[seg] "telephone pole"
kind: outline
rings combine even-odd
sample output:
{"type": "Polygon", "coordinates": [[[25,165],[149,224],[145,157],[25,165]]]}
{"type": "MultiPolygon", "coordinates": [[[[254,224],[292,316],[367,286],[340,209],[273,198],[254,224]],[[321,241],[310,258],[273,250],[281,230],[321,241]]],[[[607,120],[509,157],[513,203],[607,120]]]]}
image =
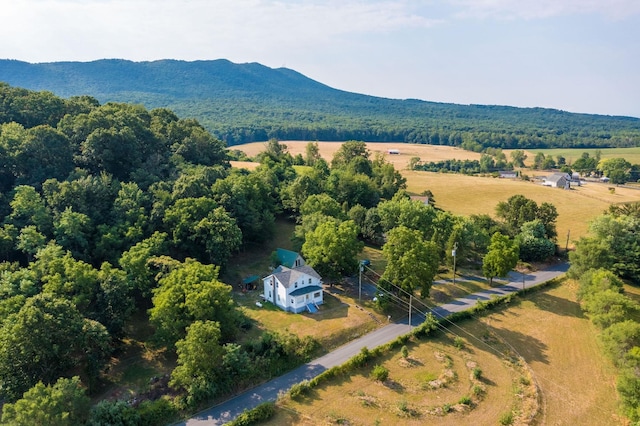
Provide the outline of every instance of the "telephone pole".
{"type": "Polygon", "coordinates": [[[453,249],[452,248],[453,266],[453,285],[455,285],[456,271],[456,253],[458,245],[458,243],[456,242],[454,242],[453,249]]]}

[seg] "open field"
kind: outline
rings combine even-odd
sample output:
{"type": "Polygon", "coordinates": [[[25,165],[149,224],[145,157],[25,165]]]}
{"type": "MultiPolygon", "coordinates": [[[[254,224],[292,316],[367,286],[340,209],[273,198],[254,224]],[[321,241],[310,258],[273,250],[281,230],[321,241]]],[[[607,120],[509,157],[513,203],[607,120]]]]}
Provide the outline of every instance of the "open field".
{"type": "MultiPolygon", "coordinates": [[[[393,164],[399,170],[406,169],[409,162],[412,157],[418,157],[423,161],[439,161],[449,159],[466,160],[464,159],[476,160],[480,160],[481,154],[464,150],[456,147],[435,145],[399,143],[381,143],[367,143],[367,148],[371,154],[372,159],[376,153],[385,154],[387,161],[393,164]],[[391,149],[396,149],[401,153],[391,155],[387,153],[391,149]]],[[[324,159],[330,163],[334,155],[338,150],[342,144],[341,142],[317,142],[319,147],[320,154],[324,159]]],[[[257,142],[248,144],[231,146],[230,149],[237,149],[246,153],[249,157],[253,157],[265,150],[265,142],[257,142]]],[[[294,156],[298,154],[305,155],[306,145],[310,142],[302,141],[283,141],[282,143],[286,145],[289,153],[294,156]]]]}
{"type": "MultiPolygon", "coordinates": [[[[346,378],[332,380],[320,386],[304,399],[296,400],[285,398],[279,402],[281,409],[269,425],[318,425],[339,423],[357,425],[385,424],[494,425],[508,412],[529,413],[537,407],[530,384],[537,383],[539,390],[539,412],[533,423],[553,425],[621,425],[626,423],[617,414],[614,369],[601,352],[594,327],[582,314],[575,297],[577,284],[569,280],[546,290],[535,293],[507,308],[477,320],[465,321],[449,329],[464,338],[464,350],[457,349],[453,343],[453,334],[441,335],[409,346],[409,362],[403,360],[399,353],[390,354],[377,362],[389,369],[389,380],[383,384],[368,377],[373,364],[346,378]],[[443,354],[450,358],[449,364],[456,377],[443,388],[426,387],[421,381],[442,377],[446,368],[437,362],[443,354]],[[524,359],[532,374],[498,356],[486,343],[503,353],[508,350],[503,341],[514,348],[524,359]],[[475,384],[469,370],[476,366],[482,370],[482,379],[475,384]],[[455,403],[469,395],[473,401],[472,407],[461,407],[455,403]],[[475,398],[473,390],[475,386],[482,386],[485,391],[481,398],[475,398]],[[446,407],[452,410],[447,415],[441,411],[446,407]]],[[[520,420],[513,424],[529,424],[520,420]]]]}
{"type": "Polygon", "coordinates": [[[579,158],[580,158],[583,152],[588,152],[590,157],[596,157],[596,151],[600,151],[601,157],[603,159],[614,158],[624,158],[632,164],[640,164],[640,147],[633,147],[631,148],[609,148],[597,149],[587,148],[567,149],[563,148],[553,149],[538,149],[527,151],[528,158],[525,163],[528,164],[532,164],[536,153],[541,152],[546,156],[551,156],[555,159],[558,155],[562,155],[566,160],[569,165],[574,162],[579,158]]]}
{"type": "MultiPolygon", "coordinates": [[[[559,246],[565,247],[568,232],[571,242],[586,233],[589,221],[606,210],[610,204],[634,201],[640,201],[640,191],[628,188],[616,187],[613,195],[609,190],[612,186],[607,184],[591,183],[566,191],[541,186],[540,183],[451,174],[434,173],[406,170],[407,164],[411,157],[417,156],[423,160],[436,161],[446,159],[478,159],[480,154],[446,146],[394,143],[367,143],[369,151],[386,153],[390,149],[399,149],[400,155],[386,155],[387,160],[393,163],[407,180],[407,188],[410,193],[419,194],[428,189],[432,191],[438,207],[459,215],[484,214],[494,215],[496,205],[501,201],[506,201],[511,195],[522,194],[538,203],[549,202],[555,205],[559,213],[557,225],[559,246]]],[[[636,153],[640,164],[640,148],[602,149],[603,158],[626,155],[633,163],[636,153]]],[[[321,155],[329,161],[340,146],[340,142],[318,142],[321,155]]],[[[264,149],[264,143],[233,146],[253,157],[264,149]]],[[[285,141],[291,155],[304,154],[307,142],[285,141]]],[[[546,150],[549,154],[556,155],[560,153],[568,159],[571,152],[577,159],[584,150],[546,150]]],[[[253,163],[239,163],[243,167],[253,167],[253,163]]],[[[530,160],[535,154],[529,153],[530,160]]]]}
{"type": "Polygon", "coordinates": [[[640,201],[640,191],[616,186],[613,194],[609,191],[610,185],[590,182],[580,187],[575,187],[568,191],[543,186],[539,183],[523,181],[470,176],[455,174],[446,174],[403,170],[403,174],[407,179],[407,189],[410,193],[419,194],[428,189],[432,191],[438,207],[459,215],[484,214],[495,215],[495,208],[499,201],[505,201],[512,195],[521,194],[539,203],[549,202],[557,208],[559,215],[557,222],[558,243],[562,248],[566,243],[567,234],[570,230],[570,240],[575,240],[586,233],[589,221],[606,211],[610,204],[634,201],[640,201]]]}
{"type": "MultiPolygon", "coordinates": [[[[481,154],[468,151],[456,147],[436,145],[380,142],[374,143],[369,142],[366,146],[373,155],[378,152],[385,154],[388,161],[394,164],[398,170],[406,169],[407,165],[412,157],[418,157],[423,161],[439,161],[449,159],[472,159],[479,160],[481,154]],[[400,154],[388,155],[390,149],[398,149],[400,154]]],[[[601,159],[623,157],[632,164],[640,164],[640,146],[631,148],[605,148],[601,149],[589,148],[576,148],[540,149],[524,150],[528,157],[524,164],[531,166],[537,152],[541,152],[546,156],[556,157],[562,155],[569,165],[579,158],[586,151],[591,157],[595,157],[596,151],[600,151],[601,159]]],[[[341,142],[325,142],[318,142],[321,156],[330,163],[336,151],[340,148],[341,142]]],[[[265,142],[257,142],[249,144],[236,145],[229,148],[244,151],[250,158],[265,150],[265,142]]],[[[305,155],[307,141],[282,141],[287,147],[289,152],[294,156],[298,154],[305,155]]],[[[510,150],[505,148],[504,152],[510,161],[510,150]]]]}

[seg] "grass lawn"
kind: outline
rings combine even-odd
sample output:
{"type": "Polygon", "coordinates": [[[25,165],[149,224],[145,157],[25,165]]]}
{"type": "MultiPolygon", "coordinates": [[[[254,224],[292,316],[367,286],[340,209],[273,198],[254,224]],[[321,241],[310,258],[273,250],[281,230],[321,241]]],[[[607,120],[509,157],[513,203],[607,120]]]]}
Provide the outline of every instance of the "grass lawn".
{"type": "Polygon", "coordinates": [[[510,412],[514,416],[514,424],[530,424],[523,420],[537,411],[536,424],[625,425],[617,413],[614,368],[601,352],[594,327],[581,313],[575,297],[577,287],[575,282],[569,280],[561,284],[531,295],[525,300],[515,302],[512,306],[477,320],[468,320],[448,328],[462,337],[463,349],[456,348],[452,333],[440,334],[431,339],[409,345],[409,359],[404,361],[398,350],[347,377],[334,379],[313,390],[309,396],[299,400],[281,399],[277,416],[268,425],[292,425],[350,424],[359,425],[384,424],[418,425],[422,424],[455,425],[462,424],[495,425],[510,412]],[[383,383],[372,380],[368,375],[376,362],[389,369],[389,379],[383,383]],[[504,354],[512,354],[510,346],[527,361],[524,367],[496,354],[495,349],[504,354]],[[477,367],[482,371],[480,380],[474,381],[472,371],[477,367]],[[457,404],[464,397],[471,397],[472,405],[457,404]],[[435,387],[433,380],[445,380],[444,387],[435,387]],[[482,390],[477,396],[472,389],[478,387],[482,390]],[[540,388],[536,394],[534,383],[540,388]]]}

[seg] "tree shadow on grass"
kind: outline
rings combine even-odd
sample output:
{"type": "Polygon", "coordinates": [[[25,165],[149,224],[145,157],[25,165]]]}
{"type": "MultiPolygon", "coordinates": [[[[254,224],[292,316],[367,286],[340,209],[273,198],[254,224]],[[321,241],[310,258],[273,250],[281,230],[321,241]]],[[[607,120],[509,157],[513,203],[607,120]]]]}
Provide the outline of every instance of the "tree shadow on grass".
{"type": "Polygon", "coordinates": [[[584,318],[584,315],[580,306],[579,303],[552,295],[547,292],[542,293],[542,292],[529,299],[538,307],[538,308],[559,315],[580,318],[584,318]]]}
{"type": "MultiPolygon", "coordinates": [[[[501,340],[505,341],[510,346],[514,348],[524,359],[527,363],[534,362],[540,362],[546,364],[550,363],[547,355],[548,347],[545,343],[532,336],[526,335],[518,331],[509,329],[492,327],[491,325],[487,325],[489,335],[493,335],[498,336],[497,343],[501,340]]],[[[505,346],[501,344],[499,345],[491,345],[494,347],[501,347],[505,346]]],[[[486,347],[481,349],[486,350],[486,347]]]]}

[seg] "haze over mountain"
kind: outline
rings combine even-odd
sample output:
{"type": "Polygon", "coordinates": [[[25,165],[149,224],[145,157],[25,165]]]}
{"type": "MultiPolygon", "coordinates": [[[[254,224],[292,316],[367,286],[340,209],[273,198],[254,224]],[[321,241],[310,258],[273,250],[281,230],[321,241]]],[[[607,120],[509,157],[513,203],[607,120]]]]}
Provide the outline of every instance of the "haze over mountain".
{"type": "Polygon", "coordinates": [[[90,95],[104,103],[113,101],[144,104],[148,108],[168,107],[183,117],[195,117],[215,135],[231,145],[269,139],[335,140],[396,141],[457,145],[467,142],[507,148],[524,148],[554,146],[640,146],[640,122],[639,118],[570,113],[553,109],[449,104],[415,100],[397,100],[352,93],[332,88],[287,68],[270,68],[257,63],[236,64],[227,60],[195,61],[162,60],[147,62],[109,59],[90,62],[58,62],[34,64],[15,60],[0,60],[0,80],[12,85],[33,90],[47,90],[63,97],[90,95]]]}

